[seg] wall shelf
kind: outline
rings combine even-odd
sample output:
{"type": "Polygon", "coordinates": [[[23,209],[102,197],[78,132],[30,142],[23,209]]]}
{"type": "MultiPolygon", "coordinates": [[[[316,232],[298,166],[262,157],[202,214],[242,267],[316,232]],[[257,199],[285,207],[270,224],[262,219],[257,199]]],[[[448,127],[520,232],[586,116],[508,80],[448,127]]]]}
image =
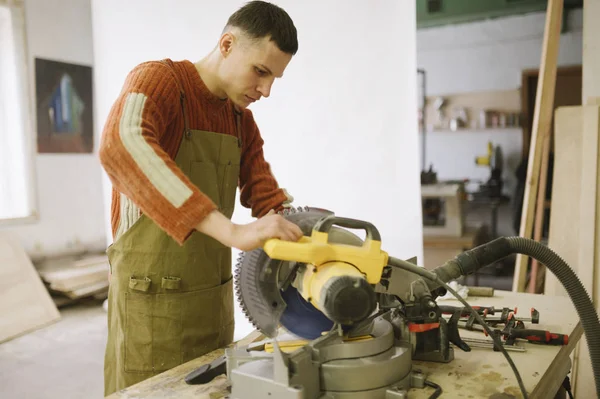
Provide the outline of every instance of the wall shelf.
{"type": "Polygon", "coordinates": [[[440,95],[428,95],[425,100],[425,124],[427,132],[438,131],[473,131],[480,130],[521,129],[522,120],[521,111],[521,93],[519,88],[514,90],[488,91],[440,95]],[[452,120],[457,118],[466,118],[462,127],[455,129],[450,128],[452,120]],[[441,112],[436,109],[442,101],[441,112]],[[485,125],[485,127],[474,127],[485,125]]]}
{"type": "Polygon", "coordinates": [[[463,133],[471,132],[475,133],[476,132],[522,132],[522,127],[487,127],[485,128],[460,128],[455,130],[449,129],[444,129],[440,128],[432,129],[427,130],[426,133],[458,133],[465,132],[463,133]]]}

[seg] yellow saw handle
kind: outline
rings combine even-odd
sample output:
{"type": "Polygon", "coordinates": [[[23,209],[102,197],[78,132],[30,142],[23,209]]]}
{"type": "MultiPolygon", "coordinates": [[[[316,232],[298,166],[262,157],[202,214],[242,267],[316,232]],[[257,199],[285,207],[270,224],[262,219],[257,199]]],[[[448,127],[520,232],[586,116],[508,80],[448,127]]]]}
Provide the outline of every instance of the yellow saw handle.
{"type": "Polygon", "coordinates": [[[377,284],[381,279],[383,268],[387,265],[389,256],[386,252],[381,250],[381,241],[379,233],[375,227],[370,223],[357,220],[338,217],[333,214],[324,218],[314,227],[310,237],[304,236],[297,242],[284,241],[279,239],[273,239],[267,240],[263,247],[267,255],[273,259],[298,262],[311,264],[317,267],[331,261],[345,262],[351,264],[364,274],[368,284],[377,284]],[[332,244],[328,242],[329,236],[329,229],[334,225],[356,229],[364,229],[367,233],[365,241],[361,247],[343,244],[332,244]]]}

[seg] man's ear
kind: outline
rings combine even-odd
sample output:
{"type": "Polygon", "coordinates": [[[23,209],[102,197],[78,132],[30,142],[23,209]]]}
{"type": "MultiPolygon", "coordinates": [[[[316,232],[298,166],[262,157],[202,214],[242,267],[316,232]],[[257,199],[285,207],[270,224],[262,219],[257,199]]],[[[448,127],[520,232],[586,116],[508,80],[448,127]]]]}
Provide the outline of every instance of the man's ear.
{"type": "Polygon", "coordinates": [[[225,32],[221,37],[219,41],[219,48],[221,55],[225,58],[231,53],[235,39],[235,37],[232,32],[225,32]]]}

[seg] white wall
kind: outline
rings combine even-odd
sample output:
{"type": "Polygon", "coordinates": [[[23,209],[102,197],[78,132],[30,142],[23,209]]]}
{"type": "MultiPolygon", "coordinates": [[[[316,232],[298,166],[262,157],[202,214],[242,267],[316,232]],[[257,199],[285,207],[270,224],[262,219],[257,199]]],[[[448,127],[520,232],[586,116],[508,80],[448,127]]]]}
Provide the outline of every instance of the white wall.
{"type": "MultiPolygon", "coordinates": [[[[417,65],[426,71],[427,96],[486,91],[518,89],[521,85],[521,78],[523,69],[536,69],[540,67],[542,45],[545,23],[545,12],[421,30],[417,31],[417,65]]],[[[512,194],[516,183],[514,172],[518,164],[522,148],[521,129],[497,130],[487,130],[455,133],[442,132],[428,133],[426,138],[427,150],[427,162],[433,164],[440,178],[449,179],[472,178],[487,178],[490,174],[483,168],[474,164],[474,157],[486,154],[486,144],[488,140],[501,147],[505,157],[506,194],[512,194]]],[[[580,65],[582,61],[582,37],[583,15],[582,10],[574,10],[568,14],[567,31],[561,35],[558,60],[558,66],[580,65]]]]}
{"type": "MultiPolygon", "coordinates": [[[[310,205],[332,209],[339,215],[367,220],[375,224],[382,233],[384,248],[397,257],[422,257],[422,241],[416,113],[416,79],[415,2],[381,1],[376,8],[363,1],[281,1],[276,2],[290,13],[299,31],[299,52],[286,71],[284,78],[275,84],[270,96],[252,108],[266,143],[265,152],[281,185],[295,196],[297,205],[310,205]]],[[[175,8],[169,0],[142,1],[94,0],[92,4],[97,111],[97,125],[100,130],[128,71],[139,62],[166,57],[196,61],[213,48],[228,16],[244,2],[236,0],[220,1],[181,0],[175,8]]],[[[239,207],[233,216],[236,222],[251,221],[248,210],[239,207]]],[[[249,325],[238,312],[237,337],[249,331],[249,325]]]]}
{"type": "MultiPolygon", "coordinates": [[[[1,230],[14,232],[31,255],[50,254],[83,246],[95,249],[102,249],[105,244],[105,234],[100,163],[95,154],[37,154],[35,158],[35,165],[38,220],[27,224],[4,226],[1,230]]],[[[30,95],[32,104],[30,109],[35,110],[34,63],[35,57],[86,65],[93,65],[91,17],[90,0],[25,0],[29,73],[31,85],[30,95]]],[[[34,130],[35,136],[35,115],[32,115],[34,130]]]]}
{"type": "MultiPolygon", "coordinates": [[[[515,89],[521,86],[521,73],[523,69],[539,68],[545,23],[545,12],[517,16],[421,30],[417,31],[417,62],[419,67],[427,71],[427,90],[429,95],[437,95],[466,92],[515,89]]],[[[574,10],[568,14],[568,32],[561,34],[559,48],[558,65],[582,64],[582,38],[583,14],[581,10],[574,10]]]]}

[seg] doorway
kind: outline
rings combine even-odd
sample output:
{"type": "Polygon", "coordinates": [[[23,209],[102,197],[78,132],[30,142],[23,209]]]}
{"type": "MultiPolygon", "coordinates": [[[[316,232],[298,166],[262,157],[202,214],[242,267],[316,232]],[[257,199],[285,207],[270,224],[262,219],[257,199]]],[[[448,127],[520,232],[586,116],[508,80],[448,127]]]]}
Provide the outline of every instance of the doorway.
{"type": "MultiPolygon", "coordinates": [[[[554,110],[558,107],[563,106],[578,105],[582,104],[582,65],[575,65],[557,68],[554,102],[554,110]]],[[[537,86],[539,75],[539,69],[531,69],[522,71],[522,90],[521,95],[522,101],[523,133],[523,158],[527,158],[529,154],[529,148],[534,115],[537,86]]],[[[551,125],[551,141],[553,136],[553,122],[551,125]]],[[[551,153],[554,152],[551,145],[551,153]]]]}
{"type": "MultiPolygon", "coordinates": [[[[517,182],[513,212],[513,227],[515,234],[519,234],[526,176],[534,114],[539,74],[539,69],[531,69],[522,71],[522,88],[521,93],[523,142],[522,159],[516,172],[517,182]]],[[[553,110],[562,106],[576,106],[582,104],[582,65],[574,65],[557,68],[554,102],[553,110]]],[[[545,207],[544,224],[542,231],[542,240],[547,239],[549,227],[552,185],[553,162],[554,156],[553,139],[554,121],[550,125],[550,152],[547,166],[548,170],[544,209],[545,207]]]]}

